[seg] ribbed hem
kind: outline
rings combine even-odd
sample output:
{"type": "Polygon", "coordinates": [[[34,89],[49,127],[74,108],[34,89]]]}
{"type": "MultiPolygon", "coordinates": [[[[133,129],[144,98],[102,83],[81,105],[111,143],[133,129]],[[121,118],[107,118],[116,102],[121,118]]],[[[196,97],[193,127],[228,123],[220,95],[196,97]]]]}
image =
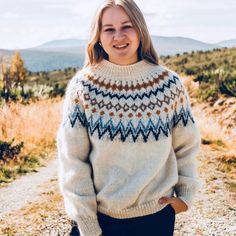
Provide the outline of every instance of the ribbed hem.
{"type": "Polygon", "coordinates": [[[121,211],[115,211],[107,209],[98,205],[98,212],[105,214],[111,217],[123,219],[121,218],[129,218],[147,215],[156,213],[156,212],[161,210],[168,204],[159,204],[158,201],[163,195],[163,197],[165,196],[169,197],[173,196],[173,189],[171,189],[158,198],[154,200],[141,205],[139,205],[135,207],[125,209],[121,211]]]}
{"type": "Polygon", "coordinates": [[[78,225],[80,233],[81,236],[98,236],[102,234],[102,231],[97,219],[98,218],[83,218],[81,217],[76,220],[76,221],[78,225]]]}

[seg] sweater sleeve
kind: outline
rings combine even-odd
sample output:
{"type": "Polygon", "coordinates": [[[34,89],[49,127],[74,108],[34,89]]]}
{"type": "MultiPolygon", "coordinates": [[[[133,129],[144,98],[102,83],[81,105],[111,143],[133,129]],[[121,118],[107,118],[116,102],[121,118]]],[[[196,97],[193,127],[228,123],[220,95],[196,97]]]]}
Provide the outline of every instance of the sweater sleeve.
{"type": "Polygon", "coordinates": [[[57,153],[59,165],[59,169],[58,173],[60,190],[63,196],[65,209],[69,217],[73,220],[77,222],[80,232],[82,236],[99,236],[102,232],[97,219],[97,207],[96,196],[92,179],[91,166],[89,163],[88,158],[90,150],[90,144],[86,126],[86,118],[81,99],[80,91],[81,83],[77,75],[70,80],[70,81],[67,87],[63,107],[63,117],[57,133],[57,153]]]}
{"type": "Polygon", "coordinates": [[[197,192],[201,184],[198,174],[198,162],[196,158],[199,151],[201,142],[201,138],[200,131],[192,114],[189,96],[186,89],[183,84],[180,78],[177,81],[176,92],[177,98],[175,102],[175,109],[173,118],[172,139],[172,146],[176,155],[178,172],[178,181],[175,187],[175,192],[177,197],[178,197],[186,203],[188,207],[188,211],[192,207],[193,203],[193,199],[197,192]]]}

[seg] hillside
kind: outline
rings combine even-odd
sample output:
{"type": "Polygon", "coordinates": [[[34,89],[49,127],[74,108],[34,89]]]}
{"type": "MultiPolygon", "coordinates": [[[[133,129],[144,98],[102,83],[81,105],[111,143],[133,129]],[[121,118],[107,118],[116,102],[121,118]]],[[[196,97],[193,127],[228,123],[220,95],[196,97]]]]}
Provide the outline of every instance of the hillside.
{"type": "Polygon", "coordinates": [[[201,51],[188,53],[178,54],[172,57],[169,56],[165,57],[161,57],[161,64],[163,64],[180,74],[182,76],[192,76],[194,81],[198,83],[195,95],[202,101],[208,101],[215,102],[222,94],[226,96],[236,96],[236,48],[223,48],[221,49],[214,49],[211,51],[201,51]]]}
{"type": "Polygon", "coordinates": [[[225,69],[231,72],[236,70],[236,48],[225,48],[221,49],[215,49],[211,50],[186,53],[175,55],[171,57],[168,56],[164,57],[166,56],[161,57],[161,61],[167,66],[168,66],[175,71],[179,73],[187,74],[192,75],[196,74],[204,70],[207,70],[216,69],[220,67],[225,69]]]}

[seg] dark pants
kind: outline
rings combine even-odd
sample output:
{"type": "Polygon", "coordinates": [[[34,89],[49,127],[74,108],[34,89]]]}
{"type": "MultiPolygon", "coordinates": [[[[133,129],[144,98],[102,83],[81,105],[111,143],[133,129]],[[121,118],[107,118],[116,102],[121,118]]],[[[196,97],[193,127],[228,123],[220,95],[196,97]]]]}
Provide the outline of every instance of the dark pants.
{"type": "MultiPolygon", "coordinates": [[[[97,214],[99,223],[102,230],[103,236],[173,236],[175,221],[175,212],[171,205],[169,204],[161,210],[153,214],[148,215],[140,217],[121,219],[113,218],[98,212],[97,214]]],[[[75,225],[73,228],[72,226],[71,236],[76,236],[80,235],[78,229],[75,225]]]]}

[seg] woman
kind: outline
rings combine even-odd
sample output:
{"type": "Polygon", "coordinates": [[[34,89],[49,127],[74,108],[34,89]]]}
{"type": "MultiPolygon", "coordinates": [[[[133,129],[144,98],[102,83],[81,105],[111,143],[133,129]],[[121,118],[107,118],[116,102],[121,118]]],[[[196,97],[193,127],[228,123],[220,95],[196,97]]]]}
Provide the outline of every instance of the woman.
{"type": "Polygon", "coordinates": [[[188,95],[179,76],[174,72],[159,64],[143,15],[133,0],[122,0],[116,1],[110,0],[104,2],[98,10],[93,23],[90,40],[87,47],[87,56],[84,68],[73,77],[67,87],[63,110],[63,118],[57,136],[60,187],[64,198],[65,208],[69,216],[78,226],[76,235],[89,236],[122,236],[157,235],[166,236],[173,235],[175,220],[175,214],[186,211],[192,206],[193,198],[199,186],[196,157],[200,146],[200,133],[192,114],[188,95]]]}

